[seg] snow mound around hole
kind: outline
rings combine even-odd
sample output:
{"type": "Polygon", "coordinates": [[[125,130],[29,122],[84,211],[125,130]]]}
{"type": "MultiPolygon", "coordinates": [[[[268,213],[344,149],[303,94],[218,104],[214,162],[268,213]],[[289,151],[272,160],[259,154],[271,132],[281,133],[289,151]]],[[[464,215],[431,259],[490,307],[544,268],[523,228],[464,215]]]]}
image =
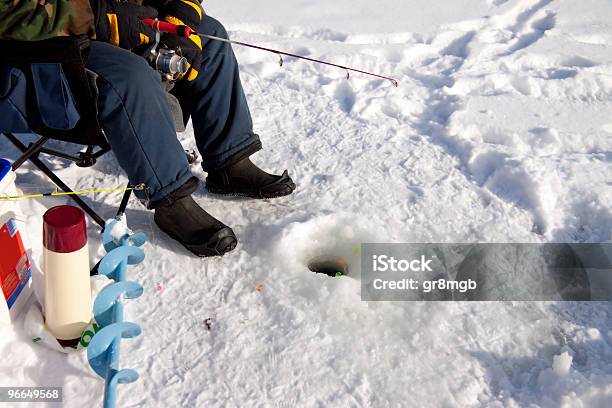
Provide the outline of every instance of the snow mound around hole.
{"type": "Polygon", "coordinates": [[[282,262],[284,268],[295,271],[309,271],[309,266],[316,264],[322,268],[329,263],[333,263],[344,270],[341,264],[347,265],[350,270],[349,276],[359,280],[360,274],[360,261],[361,243],[378,242],[382,239],[376,233],[376,226],[369,221],[359,220],[355,217],[350,215],[340,215],[332,214],[314,218],[304,222],[298,222],[288,225],[279,240],[276,251],[278,257],[282,262]]]}

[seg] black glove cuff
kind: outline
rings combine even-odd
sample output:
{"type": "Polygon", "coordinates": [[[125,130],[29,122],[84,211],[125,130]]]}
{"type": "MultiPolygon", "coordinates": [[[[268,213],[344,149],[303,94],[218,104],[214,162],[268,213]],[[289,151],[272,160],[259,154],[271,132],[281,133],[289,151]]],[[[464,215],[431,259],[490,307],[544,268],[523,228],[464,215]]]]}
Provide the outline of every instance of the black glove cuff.
{"type": "Polygon", "coordinates": [[[110,26],[106,15],[106,11],[108,6],[104,0],[90,0],[91,6],[94,14],[94,18],[96,34],[96,40],[107,42],[110,37],[110,26]]]}

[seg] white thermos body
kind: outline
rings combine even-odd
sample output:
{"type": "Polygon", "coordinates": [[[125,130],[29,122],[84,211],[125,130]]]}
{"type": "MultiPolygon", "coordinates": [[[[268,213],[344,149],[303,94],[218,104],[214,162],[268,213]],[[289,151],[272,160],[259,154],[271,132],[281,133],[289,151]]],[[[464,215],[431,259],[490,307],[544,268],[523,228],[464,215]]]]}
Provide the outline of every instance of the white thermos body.
{"type": "Polygon", "coordinates": [[[44,304],[45,324],[47,328],[58,340],[64,346],[75,345],[79,340],[83,331],[92,320],[92,311],[89,260],[87,241],[86,223],[83,211],[77,207],[64,205],[51,208],[43,215],[43,257],[44,279],[44,304]]]}

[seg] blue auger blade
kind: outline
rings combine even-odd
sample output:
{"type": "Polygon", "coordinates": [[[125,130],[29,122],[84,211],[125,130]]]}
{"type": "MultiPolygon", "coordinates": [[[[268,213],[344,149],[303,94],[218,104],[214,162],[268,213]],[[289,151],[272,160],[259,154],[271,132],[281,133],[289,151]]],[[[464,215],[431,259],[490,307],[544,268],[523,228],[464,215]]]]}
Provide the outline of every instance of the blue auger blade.
{"type": "Polygon", "coordinates": [[[105,379],[109,365],[109,357],[108,352],[112,342],[118,338],[131,338],[137,336],[141,333],[141,329],[137,324],[129,322],[122,322],[120,323],[114,323],[101,329],[98,333],[95,334],[87,349],[87,357],[92,368],[99,376],[105,379]]]}
{"type": "Polygon", "coordinates": [[[143,288],[139,283],[131,281],[113,283],[103,288],[94,300],[93,311],[94,317],[99,326],[103,328],[113,323],[113,308],[122,296],[128,299],[133,299],[141,296],[143,292],[143,288]]]}
{"type": "Polygon", "coordinates": [[[104,399],[103,406],[105,408],[115,408],[116,392],[117,384],[124,384],[131,383],[137,380],[139,376],[137,372],[131,369],[123,369],[119,371],[112,374],[110,380],[106,382],[104,399]]]}
{"type": "Polygon", "coordinates": [[[102,236],[102,243],[107,253],[114,249],[120,246],[120,245],[116,243],[114,238],[111,232],[113,228],[118,221],[115,219],[106,224],[102,236]]]}
{"type": "MultiPolygon", "coordinates": [[[[103,232],[102,241],[104,247],[107,253],[116,248],[121,246],[121,244],[116,242],[114,237],[112,236],[111,232],[115,224],[120,221],[116,220],[111,220],[106,226],[103,232]]],[[[133,246],[138,247],[142,246],[146,241],[146,235],[141,232],[137,232],[130,234],[126,234],[121,238],[122,240],[126,238],[128,239],[129,245],[133,246]]]]}
{"type": "Polygon", "coordinates": [[[131,369],[123,369],[112,376],[111,382],[111,386],[118,384],[126,384],[134,382],[139,379],[139,374],[135,371],[131,369]]]}
{"type": "Polygon", "coordinates": [[[98,273],[113,279],[117,280],[115,274],[117,268],[123,260],[127,260],[128,265],[134,265],[143,261],[145,256],[144,251],[138,247],[128,246],[124,246],[114,249],[104,256],[101,261],[98,269],[98,273]]]}
{"type": "Polygon", "coordinates": [[[136,232],[129,236],[129,241],[131,246],[141,247],[146,241],[146,236],[144,233],[140,232],[136,232]]]}

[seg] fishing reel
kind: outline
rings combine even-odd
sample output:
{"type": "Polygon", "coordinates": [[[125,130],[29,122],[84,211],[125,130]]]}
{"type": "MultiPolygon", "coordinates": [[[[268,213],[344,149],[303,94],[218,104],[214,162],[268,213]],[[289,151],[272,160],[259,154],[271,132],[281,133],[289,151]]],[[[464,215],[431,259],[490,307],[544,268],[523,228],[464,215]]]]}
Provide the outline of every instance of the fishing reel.
{"type": "Polygon", "coordinates": [[[159,48],[155,57],[152,62],[152,66],[169,80],[174,80],[188,71],[188,64],[187,59],[181,56],[177,51],[164,48],[159,48]]]}
{"type": "Polygon", "coordinates": [[[188,72],[188,60],[180,54],[180,49],[174,50],[163,47],[160,43],[161,37],[161,32],[156,30],[155,42],[145,51],[144,56],[152,67],[160,73],[163,81],[173,82],[188,72]]]}

